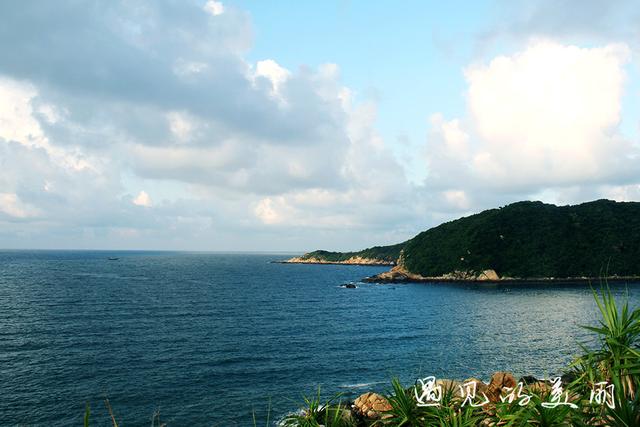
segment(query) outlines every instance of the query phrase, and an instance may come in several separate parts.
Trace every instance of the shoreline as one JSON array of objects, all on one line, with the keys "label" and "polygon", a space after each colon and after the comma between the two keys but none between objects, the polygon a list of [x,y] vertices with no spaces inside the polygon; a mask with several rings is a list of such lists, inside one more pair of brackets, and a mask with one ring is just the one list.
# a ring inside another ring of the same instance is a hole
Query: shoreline
[{"label": "shoreline", "polygon": [[[616,284],[634,282],[640,283],[640,276],[583,277],[555,278],[513,278],[493,279],[449,277],[407,277],[402,274],[384,277],[379,274],[361,279],[362,282],[369,283],[393,283],[397,284],[408,283],[455,284],[473,283],[474,284],[497,285],[503,284],[508,285],[528,285],[551,284],[586,284],[607,282]],[[310,260],[291,259],[287,260],[275,260],[269,262],[276,264],[303,264],[326,265],[342,265],[380,267],[395,267],[397,263],[384,261],[370,262],[348,261],[325,261],[316,259]]]},{"label": "shoreline", "polygon": [[432,278],[427,277],[421,278],[381,278],[377,276],[371,276],[362,279],[362,282],[369,283],[429,283],[436,284],[441,283],[445,284],[456,283],[468,283],[492,285],[507,284],[515,285],[524,284],[582,284],[606,282],[611,283],[640,282],[640,277],[602,277],[580,278],[553,278],[499,279],[495,280],[479,279],[445,278],[434,277]]},{"label": "shoreline", "polygon": [[347,265],[360,266],[383,267],[392,267],[396,265],[394,262],[386,262],[382,261],[376,262],[360,262],[338,261],[322,261],[318,260],[308,261],[300,260],[296,261],[285,260],[281,261],[271,261],[271,263],[278,264],[305,264],[328,265]]}]

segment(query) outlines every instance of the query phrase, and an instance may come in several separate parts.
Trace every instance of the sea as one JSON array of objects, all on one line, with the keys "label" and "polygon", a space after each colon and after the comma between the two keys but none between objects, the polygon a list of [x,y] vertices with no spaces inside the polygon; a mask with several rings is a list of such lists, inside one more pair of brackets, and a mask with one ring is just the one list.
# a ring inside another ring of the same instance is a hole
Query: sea
[{"label": "sea", "polygon": [[[110,426],[107,399],[119,426],[150,426],[153,418],[171,426],[268,426],[300,408],[305,397],[353,399],[365,391],[387,392],[396,376],[407,386],[424,377],[464,379],[473,376],[487,381],[495,370],[546,378],[556,375],[581,351],[579,344],[596,345],[591,333],[580,326],[597,324],[598,314],[590,285],[372,284],[360,280],[386,269],[382,267],[272,263],[289,257],[285,254],[263,254],[107,251],[0,251],[0,426],[80,426],[88,404],[92,426]],[[640,302],[640,284],[614,285],[613,292],[636,308]],[[356,289],[342,286],[354,282]]]}]

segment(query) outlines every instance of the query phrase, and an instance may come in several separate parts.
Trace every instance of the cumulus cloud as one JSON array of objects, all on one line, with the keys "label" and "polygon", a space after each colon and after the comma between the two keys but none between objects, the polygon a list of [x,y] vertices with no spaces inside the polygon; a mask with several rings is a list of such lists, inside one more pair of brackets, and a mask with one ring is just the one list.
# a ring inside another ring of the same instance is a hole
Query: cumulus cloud
[{"label": "cumulus cloud", "polygon": [[37,210],[30,206],[24,204],[18,197],[15,193],[0,193],[0,212],[1,212],[11,217],[16,218],[22,219],[35,216],[38,214]]},{"label": "cumulus cloud", "polygon": [[583,48],[543,39],[534,39],[520,52],[498,56],[487,62],[474,64],[466,68],[464,74],[468,85],[466,97],[468,116],[448,120],[441,114],[431,115],[426,156],[428,175],[424,185],[429,198],[453,210],[468,211],[524,199],[536,199],[554,203],[575,203],[601,197],[629,200],[640,180],[636,165],[639,153],[637,142],[626,139],[620,132],[622,98],[626,79],[625,66],[631,58],[630,50],[625,44],[610,44],[600,47]]},{"label": "cumulus cloud", "polygon": [[458,205],[468,205],[467,198],[474,192],[493,192],[532,195],[544,189],[640,180],[634,163],[638,154],[637,147],[618,132],[625,79],[625,64],[630,60],[630,49],[622,44],[610,44],[603,47],[582,48],[546,40],[534,40],[522,51],[506,56],[499,56],[486,63],[472,65],[466,69],[468,116],[461,119],[446,120],[440,113],[432,116],[427,160],[429,169],[427,184],[444,191],[445,198]]},{"label": "cumulus cloud", "polygon": [[291,75],[290,71],[281,66],[275,61],[271,59],[258,61],[255,68],[255,77],[258,78],[262,77],[268,79],[272,86],[271,93],[274,97],[278,98],[283,101],[284,101],[280,93],[280,87],[288,80]]},{"label": "cumulus cloud", "polygon": [[135,205],[145,207],[151,207],[152,205],[152,201],[150,196],[144,191],[140,191],[137,196],[133,199],[132,203]]},{"label": "cumulus cloud", "polygon": [[528,41],[532,37],[543,37],[552,39],[565,44],[599,45],[624,41],[636,52],[640,47],[638,25],[638,3],[634,0],[539,0],[535,1],[523,0],[495,0],[495,17],[486,29],[479,34],[476,40],[481,51],[492,51],[496,46],[514,42],[518,44]]},{"label": "cumulus cloud", "polygon": [[338,63],[286,69],[275,55],[254,62],[247,59],[254,35],[248,14],[219,1],[187,1],[91,2],[79,6],[72,1],[0,3],[0,221],[0,238],[9,244],[38,246],[46,245],[153,247],[216,249],[299,249],[319,246],[347,249],[400,241],[437,222],[469,212],[527,197],[556,201],[580,201],[599,194],[624,199],[637,197],[640,180],[632,162],[637,159],[637,147],[618,133],[626,65],[633,58],[628,45],[608,42],[587,47],[541,39],[515,51],[473,64],[464,70],[468,114],[450,118],[436,112],[430,116],[426,154],[427,180],[419,186],[408,183],[404,167],[376,129],[377,103],[363,101],[342,80]]},{"label": "cumulus cloud", "polygon": [[216,16],[220,15],[224,13],[224,7],[223,3],[218,1],[212,0],[208,0],[204,6],[204,10],[211,14],[211,15]]},{"label": "cumulus cloud", "polygon": [[[407,216],[399,207],[408,203],[404,173],[375,131],[375,105],[355,103],[353,92],[342,84],[337,64],[326,64],[314,69],[303,66],[292,72],[271,58],[251,63],[244,58],[253,37],[247,14],[216,1],[202,2],[96,2],[79,8],[72,2],[59,2],[55,6],[26,0],[18,6],[0,5],[3,24],[0,29],[0,92],[0,130],[2,162],[7,164],[0,179],[4,210],[39,223],[38,227],[62,230],[84,230],[83,239],[121,238],[142,241],[161,235],[185,239],[191,231],[202,237],[205,226],[210,236],[232,229],[254,236],[253,228],[293,226],[328,229],[359,227],[388,228],[389,220]],[[163,197],[151,200],[149,188],[162,188]],[[37,28],[49,36],[37,39],[25,28]],[[31,212],[42,212],[45,216],[36,218]],[[369,235],[371,243],[379,241],[377,236]],[[35,171],[27,176],[21,168]],[[395,209],[386,204],[395,200]]]}]

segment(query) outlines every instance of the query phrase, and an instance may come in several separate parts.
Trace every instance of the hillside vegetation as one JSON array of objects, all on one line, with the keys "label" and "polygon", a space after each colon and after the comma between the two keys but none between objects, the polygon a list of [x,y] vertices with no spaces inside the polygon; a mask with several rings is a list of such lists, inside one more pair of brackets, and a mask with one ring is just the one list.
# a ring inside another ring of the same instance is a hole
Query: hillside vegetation
[{"label": "hillside vegetation", "polygon": [[304,254],[300,259],[317,259],[329,262],[343,262],[353,258],[374,259],[382,262],[395,263],[398,259],[401,251],[404,246],[404,243],[388,246],[378,246],[355,252],[335,252],[320,250],[315,251]]},{"label": "hillside vegetation", "polygon": [[557,206],[540,202],[520,202],[448,222],[423,232],[406,242],[396,245],[371,248],[363,251],[346,253],[317,251],[304,255],[332,261],[341,261],[356,255],[364,257],[397,260],[402,250],[402,256],[399,262],[405,271],[427,277],[439,277],[455,271],[478,272],[492,269],[501,277],[526,278],[551,278],[618,276],[640,276],[640,203],[599,200],[572,206]]},{"label": "hillside vegetation", "polygon": [[478,271],[493,269],[502,277],[598,277],[604,275],[634,276],[640,274],[640,203],[631,202],[621,203],[604,200],[573,206],[558,206],[536,202],[520,202],[443,224],[421,233],[409,241],[404,248],[404,266],[408,271],[425,276],[438,276],[454,271]]}]

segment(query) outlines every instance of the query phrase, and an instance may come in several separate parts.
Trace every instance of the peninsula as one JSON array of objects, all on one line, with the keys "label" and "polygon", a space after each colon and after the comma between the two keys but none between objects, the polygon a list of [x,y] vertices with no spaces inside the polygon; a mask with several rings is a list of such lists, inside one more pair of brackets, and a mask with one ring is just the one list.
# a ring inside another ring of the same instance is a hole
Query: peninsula
[{"label": "peninsula", "polygon": [[284,261],[290,263],[381,265],[393,266],[391,270],[367,279],[378,282],[423,281],[573,281],[597,280],[604,277],[615,281],[640,278],[640,203],[598,200],[577,205],[558,206],[539,202],[523,201],[444,223],[420,233],[408,241],[390,246],[378,246],[355,252],[315,251]]}]

